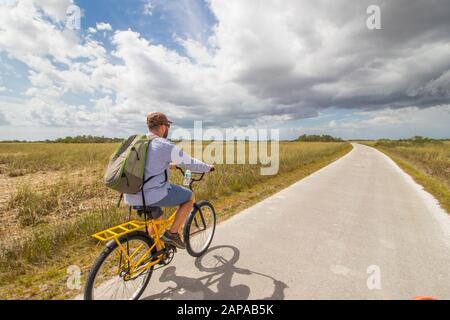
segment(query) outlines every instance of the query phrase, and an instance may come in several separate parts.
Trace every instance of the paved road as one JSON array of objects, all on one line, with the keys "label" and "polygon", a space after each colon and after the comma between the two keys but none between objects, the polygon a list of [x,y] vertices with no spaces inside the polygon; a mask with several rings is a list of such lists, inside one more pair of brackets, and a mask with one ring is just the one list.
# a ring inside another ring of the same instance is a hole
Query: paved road
[{"label": "paved road", "polygon": [[354,148],[349,154],[323,169],[219,225],[210,252],[201,259],[196,260],[185,253],[179,253],[169,267],[155,271],[149,286],[143,296],[144,299],[410,299],[416,296],[431,295],[441,299],[450,299],[450,218],[438,205],[436,201],[393,163],[390,159],[375,149],[354,143]]}]

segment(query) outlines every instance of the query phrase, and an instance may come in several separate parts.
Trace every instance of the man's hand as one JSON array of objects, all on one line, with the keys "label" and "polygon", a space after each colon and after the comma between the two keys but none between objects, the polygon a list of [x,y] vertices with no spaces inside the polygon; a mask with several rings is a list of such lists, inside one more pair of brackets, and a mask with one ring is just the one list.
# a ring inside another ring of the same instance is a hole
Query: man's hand
[{"label": "man's hand", "polygon": [[214,165],[211,165],[210,167],[210,171],[208,172],[212,172],[216,170],[215,169]]}]

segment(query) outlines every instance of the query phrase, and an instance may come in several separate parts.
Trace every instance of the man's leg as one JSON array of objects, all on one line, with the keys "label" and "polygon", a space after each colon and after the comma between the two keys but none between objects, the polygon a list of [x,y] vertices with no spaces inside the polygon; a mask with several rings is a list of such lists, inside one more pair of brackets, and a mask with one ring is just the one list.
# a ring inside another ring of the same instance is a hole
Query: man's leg
[{"label": "man's leg", "polygon": [[[165,242],[173,245],[181,249],[185,249],[186,245],[179,235],[179,231],[182,227],[186,219],[192,210],[195,199],[194,195],[191,190],[189,190],[180,186],[173,185],[169,192],[168,196],[162,200],[162,204],[160,201],[161,206],[170,206],[170,204],[176,204],[182,203],[175,214],[175,218],[173,223],[170,229],[165,232],[161,238]],[[168,200],[164,203],[164,199]]]},{"label": "man's leg", "polygon": [[185,221],[187,217],[190,213],[192,211],[193,205],[195,202],[195,196],[193,192],[190,200],[182,204],[178,209],[173,223],[170,229],[171,234],[172,233],[178,233],[181,228],[184,224]]}]

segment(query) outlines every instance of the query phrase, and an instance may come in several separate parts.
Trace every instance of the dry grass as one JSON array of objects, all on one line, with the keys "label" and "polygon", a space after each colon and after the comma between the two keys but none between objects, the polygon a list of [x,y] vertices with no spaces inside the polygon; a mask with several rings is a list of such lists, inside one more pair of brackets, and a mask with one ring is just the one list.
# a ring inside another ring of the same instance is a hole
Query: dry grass
[{"label": "dry grass", "polygon": [[[78,145],[56,144],[0,144],[0,161],[3,172],[0,176],[0,180],[20,180],[3,201],[6,205],[0,207],[0,221],[8,218],[8,228],[0,229],[0,295],[9,298],[47,298],[64,297],[71,294],[65,287],[66,267],[72,264],[80,265],[84,273],[88,269],[98,251],[99,245],[88,238],[90,234],[123,221],[127,218],[127,211],[123,206],[120,210],[114,207],[118,196],[103,186],[101,179],[105,165],[118,144],[82,144]],[[352,147],[347,143],[280,143],[280,167],[279,174],[275,176],[260,176],[259,165],[217,165],[217,171],[207,176],[204,182],[196,186],[196,199],[209,199],[215,204],[221,220],[245,208],[267,196],[317,170],[348,152]],[[43,171],[47,173],[48,179],[44,179],[36,186],[32,180]],[[176,183],[180,181],[182,176],[175,172],[171,179]],[[10,173],[20,171],[22,175],[13,179]],[[15,229],[19,232],[12,238],[9,230]],[[50,290],[42,289],[43,282]]]},{"label": "dry grass", "polygon": [[407,141],[382,141],[369,143],[365,143],[375,147],[389,156],[403,169],[410,175],[429,192],[435,196],[446,211],[450,213],[450,141],[418,141],[411,140]]},{"label": "dry grass", "polygon": [[100,164],[107,162],[111,154],[117,146],[116,144],[58,144],[36,143],[22,143],[16,144],[12,143],[0,144],[0,164],[3,168],[1,173],[11,176],[18,176],[30,173],[41,171],[70,170],[96,167]]}]

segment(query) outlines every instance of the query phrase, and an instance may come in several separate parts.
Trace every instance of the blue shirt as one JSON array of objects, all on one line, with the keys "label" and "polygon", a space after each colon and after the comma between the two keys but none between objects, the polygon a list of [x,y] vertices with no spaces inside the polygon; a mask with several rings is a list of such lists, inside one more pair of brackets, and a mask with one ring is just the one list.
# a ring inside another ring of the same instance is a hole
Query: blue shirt
[{"label": "blue shirt", "polygon": [[[168,193],[170,170],[170,162],[197,173],[210,172],[211,166],[191,157],[185,153],[178,147],[168,140],[163,138],[157,137],[152,140],[149,144],[145,168],[145,179],[155,175],[155,177],[145,184],[143,189],[145,197],[146,205],[149,205],[157,202],[164,198]],[[135,194],[124,194],[124,200],[127,205],[134,206],[142,205],[142,195],[140,191]],[[165,170],[168,176],[167,182],[165,179]]]}]

